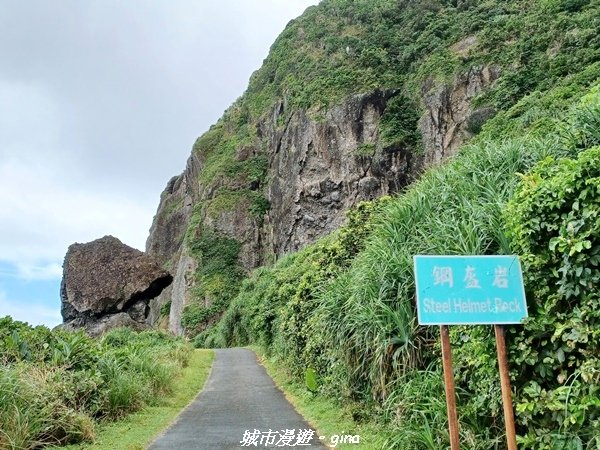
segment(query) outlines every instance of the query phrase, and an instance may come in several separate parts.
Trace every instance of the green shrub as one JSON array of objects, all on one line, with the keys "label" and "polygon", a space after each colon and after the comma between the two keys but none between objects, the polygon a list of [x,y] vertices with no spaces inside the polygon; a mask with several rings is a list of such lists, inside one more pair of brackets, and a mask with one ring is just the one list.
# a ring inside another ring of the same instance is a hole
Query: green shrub
[{"label": "green shrub", "polygon": [[354,154],[360,157],[364,157],[373,156],[375,152],[377,146],[373,143],[364,143],[360,145],[355,149]]},{"label": "green shrub", "polygon": [[170,314],[171,307],[172,305],[172,301],[170,300],[161,306],[160,311],[160,316],[163,317],[168,317]]},{"label": "green shrub", "polygon": [[195,238],[190,238],[189,243],[192,255],[198,260],[199,268],[196,273],[196,282],[195,299],[183,309],[181,323],[187,335],[193,337],[203,330],[222,313],[229,304],[232,298],[237,294],[241,280],[244,274],[243,270],[238,260],[238,255],[242,245],[236,240],[204,227],[200,227],[196,232],[199,236]]},{"label": "green shrub", "polygon": [[389,100],[380,122],[380,130],[382,143],[383,147],[390,147],[415,149],[421,138],[418,126],[418,122],[421,115],[413,101],[405,95],[399,94]]},{"label": "green shrub", "polygon": [[146,391],[143,378],[139,379],[132,373],[120,366],[113,377],[107,380],[106,390],[100,410],[103,417],[114,419],[120,418],[139,409],[145,404],[145,400],[150,393]]},{"label": "green shrub", "polygon": [[520,188],[507,211],[507,221],[514,251],[521,255],[529,297],[529,306],[532,319],[525,324],[523,332],[514,336],[514,359],[520,368],[517,374],[517,417],[525,435],[521,441],[529,448],[542,449],[551,448],[558,441],[565,448],[580,448],[599,444],[600,427],[600,297],[595,289],[600,283],[600,146],[581,152],[577,159],[545,159],[523,178]]},{"label": "green shrub", "polygon": [[260,194],[255,193],[252,197],[252,202],[249,209],[251,215],[257,219],[261,220],[270,208],[271,206],[269,201],[265,197]]},{"label": "green shrub", "polygon": [[[64,379],[69,373],[63,369],[33,366],[28,364],[20,363],[12,367],[0,367],[0,447],[10,449],[35,448],[51,444],[62,444],[78,442],[93,437],[95,425],[90,414],[77,405],[78,401],[68,401],[62,397],[66,383]],[[78,392],[72,393],[79,385],[74,385],[67,391],[71,400]]]}]

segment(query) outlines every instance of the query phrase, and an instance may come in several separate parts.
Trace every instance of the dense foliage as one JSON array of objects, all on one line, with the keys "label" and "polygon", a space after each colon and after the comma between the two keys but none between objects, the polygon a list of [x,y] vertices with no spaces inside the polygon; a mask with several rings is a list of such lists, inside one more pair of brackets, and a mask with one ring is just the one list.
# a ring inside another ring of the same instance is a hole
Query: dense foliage
[{"label": "dense foliage", "polygon": [[581,153],[577,159],[546,159],[524,178],[519,190],[509,206],[507,214],[514,251],[522,256],[529,292],[530,311],[539,319],[525,323],[523,332],[514,336],[515,362],[522,368],[515,376],[519,392],[518,412],[521,424],[528,432],[523,442],[532,445],[542,441],[548,448],[560,441],[564,448],[581,448],[581,444],[600,436],[600,294],[597,289],[600,284],[600,146]]},{"label": "dense foliage", "polygon": [[381,87],[396,88],[409,85],[408,93],[416,98],[424,81],[428,79],[447,79],[471,67],[491,63],[507,69],[507,73],[493,91],[481,101],[499,109],[505,109],[530,92],[550,88],[559,78],[578,73],[600,59],[597,29],[599,17],[597,1],[542,0],[530,1],[516,0],[500,2],[494,1],[418,0],[325,0],[291,23],[275,42],[262,68],[253,75],[246,96],[241,102],[253,116],[261,116],[279,98],[285,98],[291,107],[309,108],[330,105],[350,94]]},{"label": "dense foliage", "polygon": [[193,293],[195,298],[184,308],[181,323],[187,335],[194,336],[204,329],[208,323],[228,306],[232,298],[237,294],[240,282],[243,276],[243,272],[238,261],[238,257],[241,245],[238,241],[218,233],[207,227],[202,227],[202,206],[194,215],[190,229],[186,238],[186,244],[190,250],[190,254],[198,261],[198,269],[195,274],[197,287]]},{"label": "dense foliage", "polygon": [[[387,444],[393,449],[436,449],[448,446],[437,330],[416,325],[412,260],[413,254],[505,254],[514,251],[523,257],[531,308],[526,325],[507,329],[519,435],[524,449],[591,449],[600,444],[598,386],[600,382],[598,316],[598,219],[600,213],[598,129],[600,98],[597,88],[581,100],[565,119],[540,115],[531,121],[514,112],[522,109],[522,103],[555,105],[546,112],[564,110],[573,97],[560,94],[574,87],[557,89],[519,101],[513,108],[512,124],[503,115],[485,124],[481,138],[462,149],[459,155],[443,166],[431,170],[399,197],[362,205],[338,233],[281,260],[271,268],[258,269],[244,284],[216,329],[198,337],[197,345],[231,345],[260,344],[301,380],[316,370],[319,392],[345,402],[356,400],[355,420],[374,415],[396,431]],[[504,448],[502,415],[493,334],[490,327],[453,327],[451,335],[454,344],[462,442],[474,449]],[[502,138],[507,127],[521,130],[520,137]],[[370,214],[352,221],[366,210]]]},{"label": "dense foliage", "polygon": [[111,331],[96,341],[79,332],[73,333],[39,326],[34,328],[6,317],[0,320],[0,448],[15,450],[39,448],[50,445],[88,441],[94,438],[96,425],[101,421],[114,420],[148,405],[159,403],[164,395],[168,394],[180,369],[186,365],[190,354],[190,347],[182,341],[156,331],[138,333],[124,329]]},{"label": "dense foliage", "polygon": [[[300,337],[307,334],[305,321],[312,305],[310,303],[314,298],[314,291],[302,289],[324,283],[346,267],[363,246],[372,226],[369,220],[371,216],[391,199],[384,196],[375,202],[364,202],[348,213],[348,223],[332,236],[316,245],[283,259],[273,269],[258,269],[254,275],[244,280],[239,293],[225,314],[218,327],[198,335],[195,340],[197,346],[225,346],[233,342],[241,344],[259,343],[267,348],[274,344],[273,338],[281,332],[288,333],[293,345],[289,348],[290,342],[280,342],[282,350],[293,356],[302,352],[306,340]],[[275,330],[276,305],[283,306],[291,297],[290,309],[285,311],[286,318],[278,317],[279,328]]]}]

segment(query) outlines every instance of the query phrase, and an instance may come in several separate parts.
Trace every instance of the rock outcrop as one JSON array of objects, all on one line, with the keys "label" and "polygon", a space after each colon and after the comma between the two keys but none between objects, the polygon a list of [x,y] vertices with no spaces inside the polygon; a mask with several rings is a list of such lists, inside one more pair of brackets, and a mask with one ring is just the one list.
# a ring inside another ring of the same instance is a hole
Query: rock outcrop
[{"label": "rock outcrop", "polygon": [[407,147],[399,146],[385,146],[379,139],[380,131],[379,124],[388,102],[397,92],[377,90],[369,93],[352,96],[326,113],[322,119],[316,120],[302,110],[292,112],[283,128],[276,126],[285,109],[276,107],[270,120],[260,124],[260,133],[266,136],[270,151],[269,184],[267,190],[267,198],[271,206],[265,218],[265,226],[261,242],[271,254],[278,256],[300,249],[340,227],[345,218],[345,212],[360,201],[369,200],[398,191],[412,180],[420,166],[420,162]]},{"label": "rock outcrop", "polygon": [[426,114],[421,118],[420,127],[423,138],[426,165],[434,165],[453,155],[459,147],[471,134],[474,118],[479,122],[483,122],[496,113],[490,108],[473,109],[471,105],[476,96],[494,83],[500,77],[500,68],[492,66],[478,66],[461,75],[451,84],[436,85],[432,82],[426,83],[423,87],[423,97],[422,101],[426,109]]},{"label": "rock outcrop", "polygon": [[146,246],[147,253],[172,269],[175,277],[173,285],[152,303],[151,319],[157,320],[160,307],[171,299],[170,330],[178,335],[182,333],[180,322],[182,310],[189,300],[195,281],[194,273],[198,266],[188,249],[184,237],[190,229],[194,212],[199,210],[200,217],[195,219],[206,227],[242,244],[239,256],[241,266],[248,271],[291,251],[299,249],[338,228],[344,220],[346,210],[361,201],[396,192],[408,184],[420,170],[421,157],[415,157],[409,149],[402,146],[384,146],[379,137],[379,123],[389,100],[396,95],[396,91],[375,90],[366,94],[354,95],[316,119],[304,110],[287,111],[284,101],[275,106],[271,114],[256,125],[257,139],[255,145],[238,149],[236,158],[242,161],[265,150],[268,160],[267,183],[262,189],[270,206],[263,217],[256,218],[243,203],[213,216],[194,206],[209,203],[222,188],[222,184],[207,186],[198,182],[204,160],[194,151],[183,174],[170,180],[162,196]]},{"label": "rock outcrop", "polygon": [[211,185],[204,185],[199,181],[205,162],[200,154],[192,152],[184,172],[170,180],[162,196],[146,246],[147,253],[172,270],[175,277],[174,283],[152,302],[149,322],[156,323],[161,306],[171,301],[169,330],[182,335],[181,314],[196,283],[195,272],[199,266],[187,246],[185,236],[193,236],[200,232],[199,224],[241,243],[239,258],[241,266],[248,271],[289,252],[296,251],[338,228],[345,219],[345,212],[360,201],[398,192],[415,179],[425,167],[439,163],[453,154],[462,143],[471,136],[470,126],[474,120],[484,121],[495,112],[474,110],[470,105],[476,96],[494,84],[500,74],[496,67],[480,66],[460,75],[451,83],[439,85],[432,81],[423,84],[420,102],[421,118],[417,125],[422,137],[422,151],[400,144],[387,144],[381,135],[381,121],[390,100],[399,93],[395,90],[377,90],[349,97],[343,102],[316,116],[305,110],[289,110],[284,99],[256,124],[256,142],[236,149],[238,162],[262,153],[269,160],[265,185],[245,188],[262,190],[270,206],[263,216],[258,218],[250,213],[246,204],[238,203],[234,208],[210,215],[202,205],[209,205],[222,188],[238,189],[235,185],[228,187],[222,179]]},{"label": "rock outcrop", "polygon": [[127,326],[138,330],[147,328],[150,311],[150,301],[160,295],[164,288],[171,284],[172,276],[160,267],[154,259],[140,251],[125,245],[115,237],[106,236],[102,238],[86,244],[74,244],[69,247],[63,266],[63,276],[61,291],[63,326],[68,329],[84,328],[90,335],[98,335],[112,328]]}]

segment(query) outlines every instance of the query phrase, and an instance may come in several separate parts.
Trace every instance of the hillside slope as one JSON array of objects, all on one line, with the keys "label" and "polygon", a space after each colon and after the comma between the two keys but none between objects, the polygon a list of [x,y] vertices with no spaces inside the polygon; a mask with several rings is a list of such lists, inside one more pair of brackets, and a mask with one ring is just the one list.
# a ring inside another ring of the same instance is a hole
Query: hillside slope
[{"label": "hillside slope", "polygon": [[[177,333],[195,334],[213,323],[238,291],[240,281],[248,271],[297,250],[338,228],[345,221],[345,211],[359,202],[399,192],[429,166],[434,165],[454,154],[461,144],[479,133],[484,123],[492,117],[499,121],[508,114],[532,117],[537,112],[510,108],[530,93],[564,85],[563,97],[576,97],[599,76],[598,1],[469,1],[325,0],[290,23],[273,45],[263,67],[252,76],[247,91],[195,144],[184,172],[170,181],[162,195],[146,248],[174,274],[174,283],[152,306],[151,320],[156,323],[170,308],[169,328]],[[506,134],[514,132],[507,121]]]},{"label": "hillside slope", "polygon": [[[596,449],[600,444],[600,302],[597,286],[600,282],[600,84],[581,98],[565,96],[573,87],[554,89],[526,97],[508,112],[513,118],[498,117],[490,120],[481,134],[444,165],[429,169],[402,194],[361,203],[348,214],[348,222],[338,231],[268,267],[258,269],[246,280],[217,326],[195,337],[196,346],[222,346],[259,345],[270,358],[301,382],[309,372],[320,396],[333,398],[341,409],[351,410],[357,429],[363,421],[376,422],[386,443],[364,447],[413,450],[449,448],[438,328],[416,325],[413,255],[424,254],[518,254],[522,260],[530,317],[519,326],[507,326],[507,340],[520,449]],[[493,332],[491,326],[452,326],[451,335],[458,398],[461,440],[468,449],[506,449]],[[535,120],[513,114],[524,109],[537,116]],[[506,138],[507,126],[520,136]]]}]

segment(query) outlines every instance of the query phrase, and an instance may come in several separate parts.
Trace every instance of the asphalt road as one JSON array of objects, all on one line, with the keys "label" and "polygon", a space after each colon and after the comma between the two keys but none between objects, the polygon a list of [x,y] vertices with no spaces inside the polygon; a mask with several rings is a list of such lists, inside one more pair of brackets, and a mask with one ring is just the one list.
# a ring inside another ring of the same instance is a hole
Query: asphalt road
[{"label": "asphalt road", "polygon": [[252,448],[272,448],[325,449],[318,436],[288,402],[261,365],[257,363],[256,355],[250,349],[217,349],[212,370],[203,390],[168,429],[150,445],[149,450],[210,450]]}]

